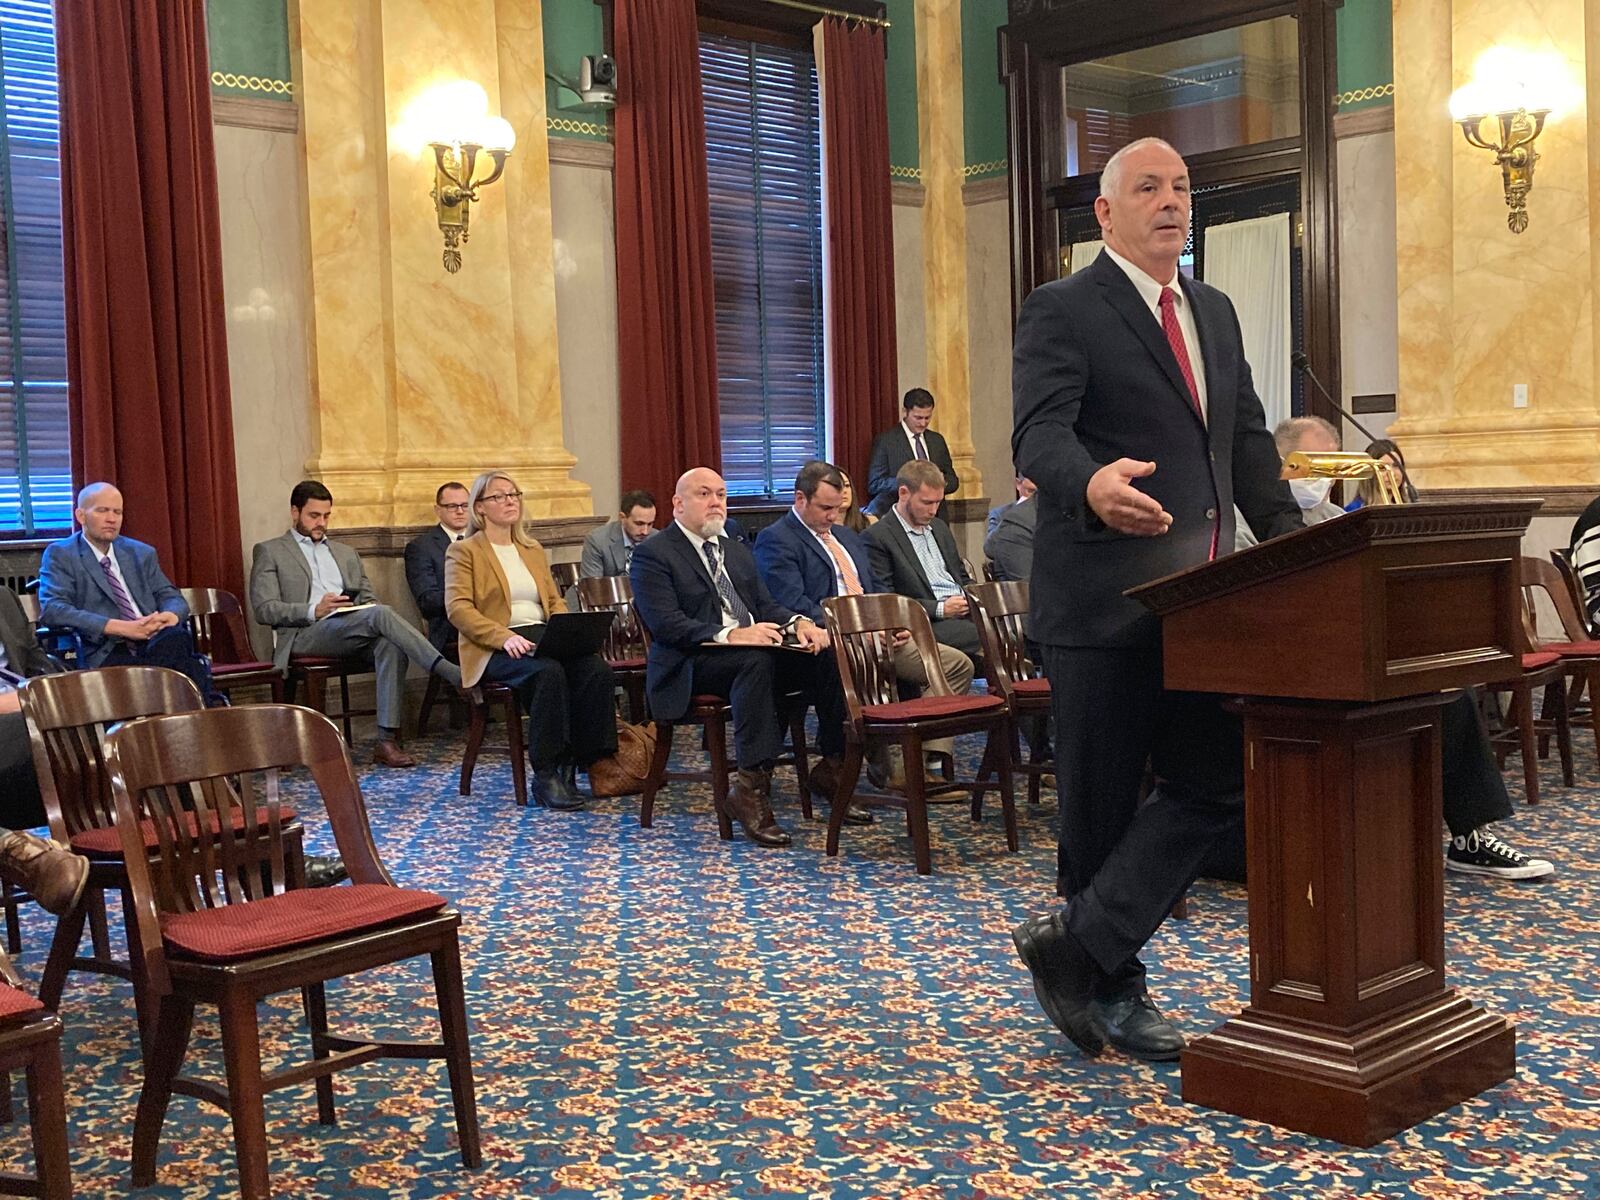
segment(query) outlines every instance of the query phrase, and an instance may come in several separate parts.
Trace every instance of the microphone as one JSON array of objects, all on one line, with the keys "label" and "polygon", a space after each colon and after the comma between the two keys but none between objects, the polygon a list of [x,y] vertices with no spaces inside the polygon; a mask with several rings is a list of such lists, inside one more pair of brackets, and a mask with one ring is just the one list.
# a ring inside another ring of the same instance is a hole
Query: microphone
[{"label": "microphone", "polygon": [[1291,365],[1308,379],[1330,406],[1372,442],[1385,441],[1391,446],[1402,475],[1402,480],[1408,499],[1415,501],[1417,497],[1416,487],[1410,481],[1403,454],[1398,445],[1391,439],[1377,437],[1350,412],[1337,402],[1312,369],[1308,355],[1301,351],[1294,351],[1291,355]]}]

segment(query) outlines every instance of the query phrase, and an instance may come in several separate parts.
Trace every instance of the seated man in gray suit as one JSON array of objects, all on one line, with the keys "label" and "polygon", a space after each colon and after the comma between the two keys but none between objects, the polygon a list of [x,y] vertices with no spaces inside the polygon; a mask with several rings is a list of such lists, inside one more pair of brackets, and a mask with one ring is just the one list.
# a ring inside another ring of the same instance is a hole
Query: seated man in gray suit
[{"label": "seated man in gray suit", "polygon": [[988,511],[985,537],[994,535],[1006,513],[1030,499],[1036,493],[1037,487],[1032,481],[1018,474],[1015,478],[1016,497],[1014,501],[993,507]]},{"label": "seated man in gray suit", "polygon": [[984,544],[984,552],[991,565],[993,578],[997,581],[1015,580],[1029,582],[1032,576],[1033,547],[1038,509],[1038,503],[1030,498],[1023,498],[1003,509],[1000,519],[991,530]]},{"label": "seated man in gray suit", "polygon": [[945,476],[938,465],[924,460],[907,460],[897,473],[898,498],[887,514],[864,533],[875,578],[893,592],[916,601],[927,611],[937,641],[961,651],[976,662],[981,656],[977,626],[971,621],[963,588],[970,583],[951,532],[945,522],[935,515],[944,497]]},{"label": "seated man in gray suit", "polygon": [[656,503],[650,492],[643,490],[630,490],[622,496],[617,517],[588,534],[583,545],[579,571],[579,578],[596,578],[628,575],[634,549],[655,531]]},{"label": "seated man in gray suit", "polygon": [[256,620],[275,630],[274,663],[285,670],[293,654],[336,657],[371,653],[377,681],[378,739],[372,760],[389,767],[412,767],[416,762],[398,746],[408,661],[434,673],[458,688],[462,675],[419,631],[387,606],[377,602],[357,552],[325,537],[332,508],[332,495],[322,483],[308,479],[295,485],[290,498],[291,530],[254,547],[249,596]]},{"label": "seated man in gray suit", "polygon": [[154,547],[121,535],[124,497],[113,484],[92,482],[78,493],[74,514],[81,532],[47,546],[40,565],[41,621],[47,625],[76,632],[80,646],[78,666],[88,668],[132,664],[165,667],[182,672],[193,682],[208,705],[226,703],[213,687],[209,663],[196,652],[186,620],[189,614],[186,601],[161,570]]}]

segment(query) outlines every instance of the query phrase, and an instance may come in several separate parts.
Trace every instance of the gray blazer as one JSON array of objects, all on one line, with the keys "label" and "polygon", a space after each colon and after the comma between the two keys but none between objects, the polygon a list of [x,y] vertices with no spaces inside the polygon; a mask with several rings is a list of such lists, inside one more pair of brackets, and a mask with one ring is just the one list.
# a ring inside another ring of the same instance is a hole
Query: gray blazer
[{"label": "gray blazer", "polygon": [[[249,586],[250,604],[256,621],[273,629],[275,634],[274,663],[281,669],[285,668],[300,630],[313,624],[306,609],[312,600],[310,570],[303,552],[292,531],[286,531],[282,536],[255,544]],[[356,550],[328,539],[327,544],[339,569],[346,590],[355,593],[357,603],[373,602],[376,597]]]},{"label": "gray blazer", "polygon": [[629,572],[626,537],[621,521],[613,517],[608,523],[593,530],[585,537],[581,556],[579,578],[596,578],[612,576],[626,576]]},{"label": "gray blazer", "polygon": [[997,581],[1016,580],[1032,582],[1033,546],[1037,520],[1038,506],[1032,499],[1005,507],[1002,519],[984,542],[984,552],[994,568],[994,577]]}]

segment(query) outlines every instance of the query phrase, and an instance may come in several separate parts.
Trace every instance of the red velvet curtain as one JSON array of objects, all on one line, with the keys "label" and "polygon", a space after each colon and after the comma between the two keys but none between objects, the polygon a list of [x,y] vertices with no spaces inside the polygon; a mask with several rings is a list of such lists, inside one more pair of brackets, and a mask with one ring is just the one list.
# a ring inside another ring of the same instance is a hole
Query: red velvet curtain
[{"label": "red velvet curtain", "polygon": [[622,489],[648,488],[667,512],[678,475],[693,466],[721,467],[713,275],[704,122],[696,14],[693,0],[616,0],[613,45],[618,69],[614,183],[618,301],[620,470]]},{"label": "red velvet curtain", "polygon": [[72,470],[75,486],[104,479],[116,483],[125,495],[127,533],[155,545],[167,574],[180,586],[213,586],[243,592],[243,568],[224,319],[220,233],[204,0],[55,0],[61,97],[62,199]]},{"label": "red velvet curtain", "polygon": [[851,474],[858,500],[863,500],[872,438],[897,420],[897,350],[895,320],[893,242],[885,74],[885,37],[883,29],[828,16],[821,23],[825,208],[827,216],[827,268],[825,296],[835,461]]}]

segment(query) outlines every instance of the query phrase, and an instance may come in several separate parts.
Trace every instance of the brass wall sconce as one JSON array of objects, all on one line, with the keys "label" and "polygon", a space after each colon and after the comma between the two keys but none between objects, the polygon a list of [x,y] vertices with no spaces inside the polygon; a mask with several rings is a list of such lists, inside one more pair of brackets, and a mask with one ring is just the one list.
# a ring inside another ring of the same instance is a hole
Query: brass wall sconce
[{"label": "brass wall sconce", "polygon": [[[502,175],[512,146],[488,146],[472,141],[463,141],[452,144],[434,141],[429,144],[435,155],[435,182],[431,195],[435,203],[439,228],[444,236],[443,265],[450,274],[458,272],[462,263],[461,246],[468,241],[471,204],[478,200],[478,190],[496,182]],[[482,178],[474,178],[478,165],[478,156],[484,152],[490,156],[493,168]]]},{"label": "brass wall sconce", "polygon": [[503,118],[490,115],[487,93],[472,81],[455,81],[428,88],[409,103],[391,139],[403,151],[420,154],[430,150],[435,176],[431,196],[444,242],[443,265],[448,273],[458,273],[462,264],[462,246],[469,240],[471,207],[479,198],[480,190],[500,180],[515,144],[515,131]]},{"label": "brass wall sconce", "polygon": [[[1519,110],[1467,115],[1457,119],[1468,144],[1491,151],[1502,171],[1505,199],[1510,210],[1507,215],[1508,228],[1515,234],[1523,232],[1528,225],[1527,196],[1533,186],[1534,168],[1540,156],[1533,145],[1543,129],[1551,110],[1547,109]],[[1484,123],[1493,120],[1498,128],[1498,138],[1483,136]]]}]

